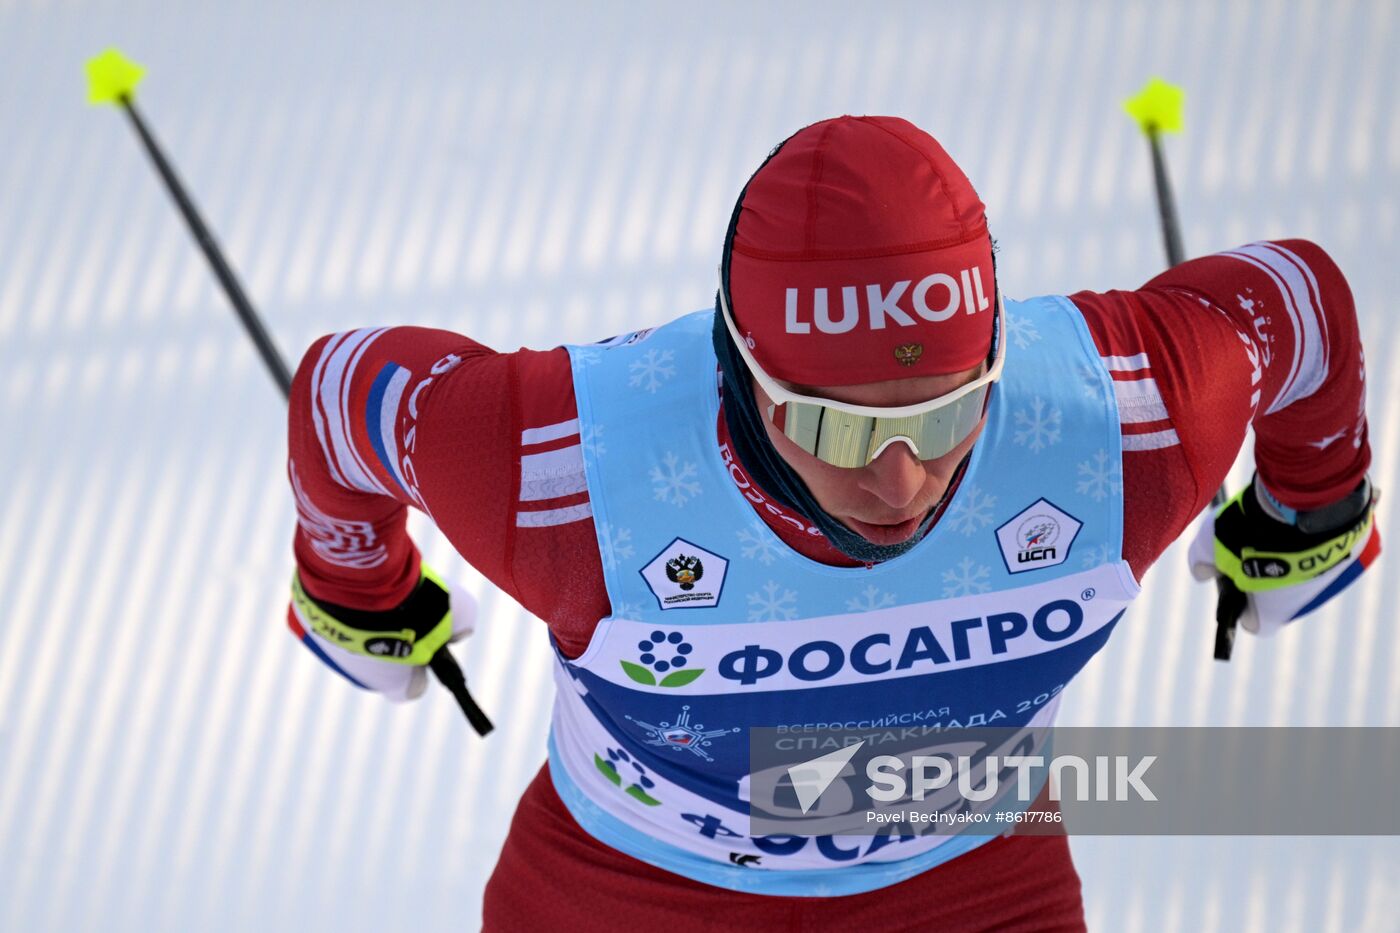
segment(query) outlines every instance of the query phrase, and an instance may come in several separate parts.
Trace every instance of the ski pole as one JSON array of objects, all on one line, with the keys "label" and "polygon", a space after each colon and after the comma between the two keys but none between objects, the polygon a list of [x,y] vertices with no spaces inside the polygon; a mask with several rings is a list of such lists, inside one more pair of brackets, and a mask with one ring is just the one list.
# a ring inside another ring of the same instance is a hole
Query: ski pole
[{"label": "ski pole", "polygon": [[[88,102],[95,104],[112,103],[124,111],[220,284],[286,401],[290,393],[291,373],[215,239],[161,148],[135,106],[134,91],[146,70],[113,47],[86,61],[85,69],[88,77]],[[494,726],[469,693],[463,672],[445,644],[434,655],[428,665],[440,683],[451,692],[469,723],[482,737],[492,731]]]},{"label": "ski pole", "polygon": [[[1148,140],[1152,160],[1156,197],[1165,251],[1169,266],[1175,266],[1186,260],[1179,220],[1160,136],[1165,132],[1181,132],[1184,90],[1157,78],[1152,78],[1139,93],[1125,101],[1125,109],[1136,121]],[[1217,596],[1214,658],[1228,662],[1232,653],[1238,620],[1246,605],[1246,597],[1226,575],[1216,573]],[[1219,508],[1229,497],[1223,482],[1212,498],[1211,509]]]}]

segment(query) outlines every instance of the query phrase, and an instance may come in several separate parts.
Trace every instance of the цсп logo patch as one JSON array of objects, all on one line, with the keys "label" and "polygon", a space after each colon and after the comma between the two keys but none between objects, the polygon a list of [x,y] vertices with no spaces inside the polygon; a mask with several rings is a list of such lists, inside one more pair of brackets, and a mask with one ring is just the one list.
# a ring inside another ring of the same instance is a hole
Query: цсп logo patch
[{"label": "\u0446\u0441\u043f logo patch", "polygon": [[1071,545],[1083,525],[1080,521],[1042,497],[998,528],[996,534],[1008,571],[1013,574],[1062,564],[1067,558]]}]

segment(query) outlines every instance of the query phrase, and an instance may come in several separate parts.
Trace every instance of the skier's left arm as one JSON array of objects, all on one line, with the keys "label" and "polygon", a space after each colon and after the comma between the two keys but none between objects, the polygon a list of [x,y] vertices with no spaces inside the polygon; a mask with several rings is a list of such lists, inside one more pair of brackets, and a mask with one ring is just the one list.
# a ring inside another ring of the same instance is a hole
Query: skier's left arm
[{"label": "skier's left arm", "polygon": [[[1381,550],[1372,512],[1375,495],[1366,475],[1371,459],[1365,408],[1365,364],[1351,291],[1331,257],[1310,241],[1288,240],[1253,244],[1186,262],[1154,278],[1137,292],[1074,297],[1092,319],[1096,337],[1120,354],[1142,352],[1142,366],[1151,366],[1152,395],[1170,418],[1156,434],[1127,434],[1131,422],[1148,416],[1129,408],[1142,393],[1127,390],[1135,373],[1114,371],[1124,425],[1124,451],[1159,445],[1179,456],[1191,477],[1190,517],[1201,512],[1230,469],[1249,428],[1253,426],[1256,473],[1247,487],[1206,518],[1190,549],[1191,566],[1201,580],[1225,572],[1249,597],[1242,628],[1267,635],[1322,605],[1358,577]],[[1113,356],[1109,368],[1126,368],[1133,357]],[[1126,458],[1123,486],[1134,477]]]},{"label": "skier's left arm", "polygon": [[[1248,631],[1268,635],[1319,607],[1356,579],[1379,553],[1380,541],[1373,518],[1374,491],[1367,477],[1370,457],[1365,406],[1364,358],[1353,297],[1340,269],[1320,247],[1303,239],[1256,243],[1182,264],[1152,279],[1142,290],[1158,292],[1186,306],[1170,328],[1176,341],[1224,341],[1205,352],[1218,358],[1218,370],[1193,385],[1163,386],[1163,394],[1175,394],[1178,432],[1192,432],[1194,421],[1213,423],[1193,445],[1198,495],[1209,495],[1228,470],[1239,446],[1210,438],[1222,420],[1201,405],[1222,404],[1210,389],[1233,385],[1233,397],[1221,406],[1235,413],[1225,427],[1243,411],[1254,430],[1256,472],[1250,483],[1204,521],[1189,550],[1193,573],[1202,580],[1224,572],[1249,596],[1241,623]],[[1239,391],[1246,372],[1249,390]]]}]

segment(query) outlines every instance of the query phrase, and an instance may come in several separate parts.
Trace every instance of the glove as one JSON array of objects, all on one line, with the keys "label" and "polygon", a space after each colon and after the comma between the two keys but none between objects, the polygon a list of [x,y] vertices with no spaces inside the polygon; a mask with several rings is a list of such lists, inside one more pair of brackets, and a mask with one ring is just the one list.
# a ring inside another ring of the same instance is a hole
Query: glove
[{"label": "glove", "polygon": [[298,573],[294,573],[288,619],[292,632],[320,659],[356,686],[377,692],[399,703],[416,698],[425,691],[428,680],[426,666],[441,647],[469,636],[474,629],[477,606],[471,594],[444,582],[436,572],[422,563],[420,581],[412,593],[397,607],[383,611],[357,610],[317,600],[304,590]]},{"label": "glove", "polygon": [[1322,605],[1351,584],[1380,553],[1380,540],[1373,513],[1375,496],[1368,479],[1337,503],[1316,510],[1299,512],[1282,505],[1268,493],[1256,474],[1249,485],[1204,520],[1189,548],[1188,558],[1194,578],[1205,581],[1221,574],[1229,578],[1247,599],[1238,623],[1249,633],[1267,636]]}]

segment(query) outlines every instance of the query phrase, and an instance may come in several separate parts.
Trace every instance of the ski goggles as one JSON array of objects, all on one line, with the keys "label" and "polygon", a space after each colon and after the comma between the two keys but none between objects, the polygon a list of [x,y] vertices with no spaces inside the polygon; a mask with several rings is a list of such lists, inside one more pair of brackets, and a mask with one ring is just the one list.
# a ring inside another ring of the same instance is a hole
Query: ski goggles
[{"label": "ski goggles", "polygon": [[848,468],[865,467],[892,443],[905,442],[920,460],[933,460],[948,454],[967,438],[979,424],[990,387],[1001,376],[1005,356],[1002,300],[999,291],[987,372],[953,391],[917,404],[897,407],[870,407],[803,395],[781,385],[761,369],[732,318],[723,284],[720,289],[721,312],[733,342],[753,376],[772,401],[765,413],[771,423],[802,450],[833,466]]}]

